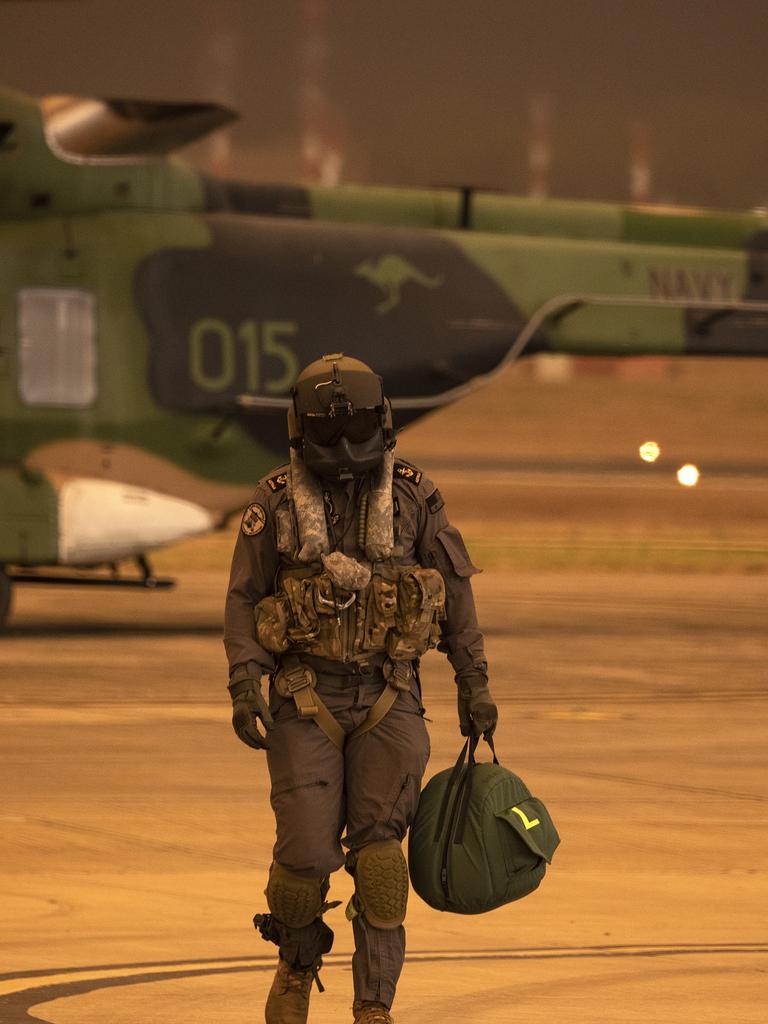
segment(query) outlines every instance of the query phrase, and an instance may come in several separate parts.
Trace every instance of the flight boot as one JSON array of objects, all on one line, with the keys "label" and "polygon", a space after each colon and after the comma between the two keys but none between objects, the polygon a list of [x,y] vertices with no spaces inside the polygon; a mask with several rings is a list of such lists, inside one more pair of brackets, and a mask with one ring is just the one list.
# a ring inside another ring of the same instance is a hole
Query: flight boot
[{"label": "flight boot", "polygon": [[265,1007],[265,1024],[306,1024],[308,1016],[310,992],[314,976],[312,970],[293,970],[285,960],[280,959]]},{"label": "flight boot", "polygon": [[355,1001],[353,1004],[354,1024],[395,1024],[388,1008],[379,1002],[369,1001]]}]

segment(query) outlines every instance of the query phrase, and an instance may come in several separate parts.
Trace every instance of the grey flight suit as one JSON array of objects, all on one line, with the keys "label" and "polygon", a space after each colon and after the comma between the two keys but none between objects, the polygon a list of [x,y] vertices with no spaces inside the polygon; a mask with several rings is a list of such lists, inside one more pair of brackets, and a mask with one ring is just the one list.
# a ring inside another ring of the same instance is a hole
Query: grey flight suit
[{"label": "grey flight suit", "polygon": [[[355,852],[370,843],[394,838],[402,842],[415,813],[430,748],[416,673],[410,691],[400,692],[390,712],[370,731],[351,739],[340,752],[313,721],[299,718],[292,698],[283,698],[270,687],[270,709],[276,722],[269,735],[268,765],[271,779],[271,801],[277,822],[274,860],[290,871],[312,878],[324,878],[346,863],[352,866]],[[478,629],[470,578],[475,572],[459,532],[450,525],[439,493],[419,469],[397,460],[393,480],[396,562],[438,569],[445,580],[446,596],[439,648],[446,653],[456,673],[484,659],[482,635]],[[263,648],[255,639],[254,606],[273,591],[281,557],[277,549],[276,512],[287,505],[286,465],[260,481],[236,541],[226,606],[224,641],[231,669],[252,660],[273,676],[277,657]],[[364,666],[301,655],[317,670],[317,692],[347,733],[360,724],[384,687],[383,654],[371,654]],[[353,958],[354,998],[391,1004],[405,955],[405,928],[376,929],[360,914],[352,920],[356,951]],[[364,557],[356,545],[359,501],[367,479],[346,484],[323,483],[332,548],[352,557]]]}]

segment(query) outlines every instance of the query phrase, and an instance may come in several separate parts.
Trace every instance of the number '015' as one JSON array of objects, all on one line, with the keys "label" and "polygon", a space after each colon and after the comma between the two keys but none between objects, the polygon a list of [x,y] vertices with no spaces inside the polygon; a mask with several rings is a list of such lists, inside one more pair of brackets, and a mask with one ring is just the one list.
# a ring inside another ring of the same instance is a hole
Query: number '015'
[{"label": "number '015'", "polygon": [[[296,378],[298,367],[296,355],[284,339],[295,335],[298,329],[296,323],[287,321],[263,321],[246,320],[234,330],[224,321],[212,317],[195,321],[189,332],[189,368],[192,381],[201,389],[212,392],[225,391],[235,383],[238,365],[243,357],[245,366],[244,388],[249,392],[263,391],[269,394],[284,394]],[[276,376],[262,376],[262,366],[265,358],[270,358],[283,368]]]}]

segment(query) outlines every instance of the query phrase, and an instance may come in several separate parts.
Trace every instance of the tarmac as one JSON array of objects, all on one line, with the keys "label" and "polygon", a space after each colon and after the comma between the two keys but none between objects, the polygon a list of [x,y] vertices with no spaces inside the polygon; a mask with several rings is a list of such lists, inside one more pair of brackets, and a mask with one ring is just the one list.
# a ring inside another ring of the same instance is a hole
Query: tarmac
[{"label": "tarmac", "polygon": [[[409,958],[394,1007],[397,1024],[460,1022],[764,1022],[768,989],[768,881],[765,715],[767,579],[744,576],[487,572],[477,579],[477,598],[486,630],[494,693],[500,705],[499,755],[549,805],[563,840],[541,889],[524,900],[475,919],[436,913],[412,895],[408,917]],[[11,630],[0,646],[3,684],[0,724],[3,777],[0,1021],[103,1024],[259,1021],[275,957],[250,927],[250,916],[261,909],[273,834],[265,764],[230,732],[219,632],[222,573],[188,572],[172,593],[96,595],[90,592],[21,589]],[[449,765],[459,750],[451,677],[440,655],[424,659],[425,690],[433,749],[428,775]],[[340,908],[329,915],[338,937],[324,972],[327,993],[313,996],[312,1022],[351,1020],[350,929]],[[351,882],[343,872],[334,878],[333,897],[347,900]]]},{"label": "tarmac", "polygon": [[[571,541],[602,546],[638,536],[688,537],[691,544],[765,546],[765,478],[698,488],[695,495],[633,479],[499,476],[486,465],[449,470],[439,480],[458,524],[474,537],[505,535],[517,554],[486,549],[488,569],[474,581],[481,623],[486,632],[492,689],[500,707],[498,754],[548,804],[563,841],[538,892],[519,902],[475,918],[436,913],[411,894],[407,923],[409,953],[393,1012],[396,1024],[515,1024],[764,1024],[768,1002],[768,809],[766,731],[768,572],[750,561],[661,572],[576,560],[554,568],[517,556],[526,545]],[[273,831],[264,758],[239,743],[231,730],[220,631],[230,533],[169,552],[160,568],[179,577],[178,589],[154,593],[19,587],[8,633],[0,639],[0,851],[0,1023],[5,1024],[211,1024],[259,1022],[274,963],[274,949],[257,938],[250,917],[262,909]],[[433,748],[428,777],[452,763],[460,748],[451,675],[443,657],[433,652],[424,659],[424,690]],[[340,908],[327,915],[337,941],[322,973],[328,991],[313,995],[313,1024],[351,1023],[351,930]],[[347,901],[352,880],[343,871],[334,876],[331,897]],[[445,444],[439,420],[431,436]]]}]

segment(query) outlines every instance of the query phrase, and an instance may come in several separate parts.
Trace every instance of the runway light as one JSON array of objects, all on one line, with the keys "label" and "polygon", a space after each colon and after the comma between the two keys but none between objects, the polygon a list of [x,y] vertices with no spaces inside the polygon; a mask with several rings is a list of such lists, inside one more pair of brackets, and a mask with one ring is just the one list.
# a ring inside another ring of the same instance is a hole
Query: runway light
[{"label": "runway light", "polygon": [[644,462],[651,463],[655,462],[660,457],[661,449],[657,442],[653,441],[648,441],[639,446],[639,453],[640,457]]},{"label": "runway light", "polygon": [[700,477],[700,473],[697,467],[692,464],[685,464],[677,470],[677,480],[682,486],[691,487],[695,486],[698,482]]}]

